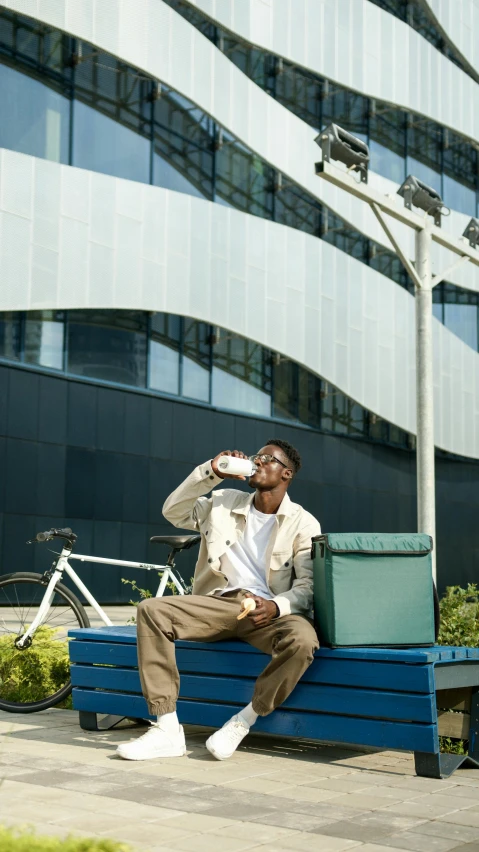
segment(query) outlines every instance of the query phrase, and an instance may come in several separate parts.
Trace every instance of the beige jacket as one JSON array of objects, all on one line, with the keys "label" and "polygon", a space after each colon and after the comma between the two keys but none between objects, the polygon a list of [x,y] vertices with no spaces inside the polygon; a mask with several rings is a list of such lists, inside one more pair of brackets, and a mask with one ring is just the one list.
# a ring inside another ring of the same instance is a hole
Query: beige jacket
[{"label": "beige jacket", "polygon": [[[204,496],[223,480],[213,473],[210,461],[196,467],[187,479],[164,501],[163,512],[165,518],[177,527],[199,531],[201,535],[200,551],[195,571],[193,589],[194,594],[210,595],[225,588],[227,579],[221,568],[220,559],[227,549],[243,536],[247,518],[254,495],[231,489],[216,490],[208,497]],[[286,493],[275,517],[275,523],[266,556],[266,581],[282,616],[292,613],[305,615],[311,617],[313,601],[313,581],[311,552],[311,538],[321,532],[320,523],[299,505],[292,502]]]}]

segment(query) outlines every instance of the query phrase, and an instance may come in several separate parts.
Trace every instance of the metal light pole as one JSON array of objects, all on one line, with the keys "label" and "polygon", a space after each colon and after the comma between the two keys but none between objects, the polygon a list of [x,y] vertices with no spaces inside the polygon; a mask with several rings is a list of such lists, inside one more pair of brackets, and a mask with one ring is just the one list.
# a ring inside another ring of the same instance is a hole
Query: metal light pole
[{"label": "metal light pole", "polygon": [[[444,233],[438,225],[432,223],[431,217],[423,216],[398,204],[399,198],[386,196],[369,187],[364,177],[359,181],[351,174],[331,165],[329,159],[325,159],[323,150],[323,161],[316,164],[316,174],[322,178],[369,204],[399,258],[415,285],[416,356],[417,480],[417,531],[426,533],[432,537],[435,545],[435,468],[432,321],[432,289],[461,264],[470,262],[479,267],[479,253],[464,239],[459,239]],[[389,226],[386,216],[395,219],[415,231],[415,261],[413,265],[398,243]],[[431,270],[431,251],[433,241],[459,256],[442,272],[433,276]],[[433,549],[433,574],[436,578],[436,553]],[[334,147],[332,153],[333,158],[342,160],[342,156],[334,157]],[[321,133],[319,139],[325,139]],[[365,144],[357,140],[360,146]]]}]

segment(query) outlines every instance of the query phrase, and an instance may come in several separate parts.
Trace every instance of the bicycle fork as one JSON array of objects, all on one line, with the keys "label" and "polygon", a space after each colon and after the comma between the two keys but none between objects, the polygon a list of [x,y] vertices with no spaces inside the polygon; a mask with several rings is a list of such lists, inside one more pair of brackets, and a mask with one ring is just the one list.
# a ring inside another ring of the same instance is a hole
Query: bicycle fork
[{"label": "bicycle fork", "polygon": [[41,625],[45,619],[49,611],[54,596],[56,584],[60,581],[62,574],[62,556],[60,556],[51,575],[44,595],[40,604],[38,612],[28,629],[19,637],[15,641],[15,645],[17,649],[22,650],[30,646],[33,637],[36,631]]}]

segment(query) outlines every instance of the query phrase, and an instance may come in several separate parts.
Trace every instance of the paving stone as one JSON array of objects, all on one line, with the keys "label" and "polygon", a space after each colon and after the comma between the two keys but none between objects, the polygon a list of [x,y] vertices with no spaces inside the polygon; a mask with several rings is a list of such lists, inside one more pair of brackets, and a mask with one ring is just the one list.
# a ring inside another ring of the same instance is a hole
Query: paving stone
[{"label": "paving stone", "polygon": [[142,800],[144,804],[154,807],[159,806],[162,808],[177,810],[183,812],[192,813],[211,812],[211,809],[217,807],[218,803],[214,798],[210,800],[187,795],[167,795],[160,799],[156,798]]},{"label": "paving stone", "polygon": [[277,850],[292,852],[312,852],[312,850],[317,849],[321,852],[340,852],[359,847],[359,843],[355,841],[323,835],[315,834],[313,839],[308,833],[303,833],[296,837],[281,839],[275,841]]},{"label": "paving stone", "polygon": [[237,839],[229,837],[218,837],[211,834],[199,835],[199,834],[178,841],[171,844],[173,849],[178,850],[183,850],[183,852],[240,852],[244,850],[250,849],[255,845],[254,840]]},{"label": "paving stone", "polygon": [[[326,820],[311,814],[303,814],[285,810],[281,811],[275,811],[258,817],[254,817],[250,819],[251,824],[258,822],[265,825],[273,825],[305,832],[311,832],[323,826],[331,824]],[[249,819],[245,815],[243,819]]]},{"label": "paving stone", "polygon": [[378,796],[359,793],[350,793],[348,794],[338,796],[335,800],[335,804],[340,806],[343,805],[347,807],[354,807],[358,809],[369,810],[376,810],[395,803],[401,803],[402,801],[401,797],[392,798],[385,800]]},{"label": "paving stone", "polygon": [[450,823],[442,820],[428,822],[418,825],[414,830],[415,832],[427,835],[456,839],[456,842],[460,841],[465,842],[479,841],[479,827],[467,826]]},{"label": "paving stone", "polygon": [[463,844],[454,848],[453,852],[478,852],[479,848],[479,845],[476,841],[471,843]]},{"label": "paving stone", "polygon": [[309,838],[309,844],[311,844],[311,839],[307,833],[300,832],[282,827],[262,824],[258,822],[253,823],[245,822],[231,821],[229,824],[219,829],[215,829],[210,833],[222,837],[233,837],[239,839],[247,839],[254,838],[255,843],[262,844],[282,841],[287,842],[290,848],[295,848],[292,843],[296,840],[304,837]]},{"label": "paving stone", "polygon": [[475,812],[474,813],[470,810],[463,810],[448,814],[438,818],[440,821],[444,820],[445,822],[474,827],[479,827],[479,813]]},{"label": "paving stone", "polygon": [[412,832],[400,832],[402,833],[392,834],[387,838],[382,840],[383,845],[401,849],[407,849],[413,852],[448,852],[454,848],[457,844],[457,840],[449,838],[444,838]]},{"label": "paving stone", "polygon": [[[424,803],[421,798],[395,804],[383,809],[384,812],[393,813],[408,816],[417,816],[418,818],[431,819],[440,817],[458,810],[456,803],[457,799],[450,799],[448,805],[441,805]],[[468,811],[461,811],[462,814]]]},{"label": "paving stone", "polygon": [[395,828],[386,826],[369,826],[356,823],[354,820],[336,822],[328,825],[309,830],[316,834],[321,834],[327,836],[332,836],[340,838],[365,842],[380,842],[393,832]]}]

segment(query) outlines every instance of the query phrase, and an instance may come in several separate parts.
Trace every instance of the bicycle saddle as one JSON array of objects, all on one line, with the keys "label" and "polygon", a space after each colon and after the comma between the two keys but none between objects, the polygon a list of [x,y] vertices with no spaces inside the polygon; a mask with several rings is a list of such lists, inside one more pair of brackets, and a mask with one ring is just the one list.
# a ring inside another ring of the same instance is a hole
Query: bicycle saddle
[{"label": "bicycle saddle", "polygon": [[170,536],[154,536],[150,538],[150,542],[167,545],[173,549],[178,551],[190,548],[199,542],[202,537],[198,534],[194,535]]}]

